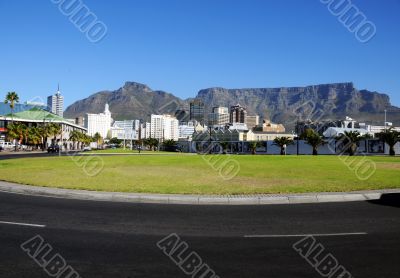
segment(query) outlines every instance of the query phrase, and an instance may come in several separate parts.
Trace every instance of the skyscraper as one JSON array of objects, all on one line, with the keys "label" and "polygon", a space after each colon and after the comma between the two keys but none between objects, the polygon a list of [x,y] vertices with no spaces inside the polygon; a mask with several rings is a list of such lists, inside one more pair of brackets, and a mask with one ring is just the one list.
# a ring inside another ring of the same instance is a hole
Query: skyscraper
[{"label": "skyscraper", "polygon": [[47,104],[49,112],[50,112],[57,115],[61,117],[63,117],[63,107],[64,99],[60,92],[59,87],[59,85],[57,91],[54,95],[48,96],[47,100]]},{"label": "skyscraper", "polygon": [[211,126],[223,126],[229,123],[229,111],[227,107],[214,107],[213,110],[213,112],[209,114],[208,119],[208,124]]},{"label": "skyscraper", "polygon": [[195,99],[194,101],[190,102],[190,121],[195,120],[203,124],[205,119],[205,115],[204,104],[201,99]]},{"label": "skyscraper", "polygon": [[246,124],[246,119],[247,113],[246,109],[238,104],[234,106],[231,106],[230,113],[230,123],[232,124],[237,123],[241,123]]},{"label": "skyscraper", "polygon": [[151,117],[151,129],[150,134],[151,138],[159,139],[160,141],[169,140],[171,139],[177,141],[179,138],[179,121],[174,117],[170,115],[156,115],[152,114]]},{"label": "skyscraper", "polygon": [[87,128],[87,131],[90,136],[94,136],[97,132],[98,133],[100,134],[102,138],[106,138],[108,137],[112,122],[111,113],[109,109],[109,106],[106,102],[104,112],[99,114],[89,114],[91,113],[86,114],[85,119],[85,128]]}]

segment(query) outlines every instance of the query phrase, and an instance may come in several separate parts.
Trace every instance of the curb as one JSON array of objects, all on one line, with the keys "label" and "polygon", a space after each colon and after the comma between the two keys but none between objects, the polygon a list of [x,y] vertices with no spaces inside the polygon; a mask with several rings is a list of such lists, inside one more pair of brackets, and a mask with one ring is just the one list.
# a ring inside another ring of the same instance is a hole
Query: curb
[{"label": "curb", "polygon": [[124,193],[102,192],[78,190],[61,189],[24,185],[0,181],[0,192],[20,194],[37,196],[83,200],[121,202],[159,204],[201,205],[262,205],[285,204],[300,204],[319,203],[340,202],[363,201],[377,200],[381,198],[383,194],[400,193],[400,189],[368,191],[360,191],[348,193],[331,193],[279,194],[243,195],[214,196],[202,195],[153,194],[139,193]]}]

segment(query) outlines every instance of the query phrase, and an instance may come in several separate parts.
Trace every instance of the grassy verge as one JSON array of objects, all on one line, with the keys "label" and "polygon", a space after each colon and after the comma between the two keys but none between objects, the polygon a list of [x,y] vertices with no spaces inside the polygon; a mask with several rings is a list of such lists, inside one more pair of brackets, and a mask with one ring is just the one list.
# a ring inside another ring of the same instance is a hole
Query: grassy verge
[{"label": "grassy verge", "polygon": [[[234,159],[240,167],[238,174],[231,180],[224,180],[220,175],[218,170],[213,169],[200,155],[190,156],[147,156],[119,156],[101,157],[105,167],[95,176],[89,176],[83,171],[96,166],[95,161],[91,160],[85,161],[89,157],[81,157],[79,163],[68,157],[28,158],[4,160],[0,160],[0,179],[7,181],[33,185],[73,189],[119,192],[175,193],[190,194],[237,194],[322,192],[365,190],[391,188],[400,188],[400,157],[368,157],[376,164],[376,170],[370,178],[364,181],[357,178],[355,170],[348,167],[337,156],[320,156],[316,157],[308,156],[222,156],[222,159]],[[364,157],[356,157],[352,165],[356,165]],[[206,156],[207,160],[218,156]]]},{"label": "grassy verge", "polygon": [[[119,148],[115,149],[113,149],[97,150],[87,151],[89,152],[84,152],[85,154],[89,153],[90,154],[103,154],[107,153],[114,154],[137,154],[139,153],[138,150],[134,150]],[[141,154],[161,154],[159,153],[166,154],[177,154],[174,152],[154,151],[143,151],[142,149]]]}]

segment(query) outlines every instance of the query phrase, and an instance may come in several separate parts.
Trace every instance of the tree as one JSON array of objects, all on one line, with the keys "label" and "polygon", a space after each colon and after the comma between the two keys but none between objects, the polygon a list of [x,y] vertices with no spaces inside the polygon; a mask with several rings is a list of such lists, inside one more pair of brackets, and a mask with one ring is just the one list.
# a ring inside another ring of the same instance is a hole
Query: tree
[{"label": "tree", "polygon": [[36,127],[32,127],[28,129],[28,143],[34,145],[35,149],[41,143],[42,139],[42,134],[40,128]]},{"label": "tree", "polygon": [[322,137],[322,136],[313,130],[311,129],[307,129],[301,136],[301,138],[304,138],[307,144],[311,146],[312,146],[312,154],[314,155],[318,155],[318,148],[322,145],[326,144],[326,142]]},{"label": "tree", "polygon": [[22,141],[23,140],[24,130],[23,132],[24,127],[21,123],[15,122],[16,123],[9,124],[7,127],[8,132],[7,135],[10,139]]},{"label": "tree", "polygon": [[251,141],[253,142],[249,142],[249,147],[252,152],[252,155],[255,155],[256,153],[256,149],[261,146],[261,142],[257,141]]},{"label": "tree", "polygon": [[99,132],[96,132],[93,137],[93,139],[97,144],[97,148],[99,148],[99,144],[100,145],[103,138],[102,137]]},{"label": "tree", "polygon": [[[26,125],[19,123],[12,123],[7,126],[8,132],[8,137],[9,137],[14,140],[18,140],[18,142],[20,145],[23,141],[27,133],[27,129]],[[15,152],[17,149],[17,144],[15,144]]]},{"label": "tree", "polygon": [[122,140],[121,140],[116,137],[112,138],[111,138],[109,142],[110,144],[119,145],[122,143]]},{"label": "tree", "polygon": [[273,141],[273,145],[279,146],[281,150],[280,153],[281,155],[285,155],[285,148],[290,145],[294,144],[293,139],[292,139],[288,137],[276,137]]},{"label": "tree", "polygon": [[52,136],[52,126],[47,124],[44,124],[40,129],[40,130],[42,133],[42,150],[45,151],[46,147],[47,140],[49,136]]},{"label": "tree", "polygon": [[57,136],[61,134],[61,125],[56,123],[51,123],[47,125],[48,127],[48,134],[53,137],[53,144],[57,143],[56,142]]},{"label": "tree", "polygon": [[222,146],[223,154],[224,154],[228,153],[227,152],[228,147],[230,143],[225,141],[221,142],[220,143],[221,148]]},{"label": "tree", "polygon": [[69,138],[73,143],[73,147],[75,150],[76,144],[75,146],[75,142],[80,142],[84,140],[82,139],[84,139],[82,135],[83,135],[82,133],[76,130],[75,130],[71,132]]},{"label": "tree", "polygon": [[353,156],[356,152],[358,147],[357,143],[363,139],[363,138],[358,131],[349,131],[351,132],[345,131],[344,134],[343,134],[337,138],[340,142],[341,141],[344,146],[344,152],[348,152],[350,156]]},{"label": "tree", "polygon": [[17,93],[15,92],[8,92],[5,99],[5,103],[10,105],[11,110],[11,114],[12,122],[13,124],[13,118],[15,103],[18,103],[19,101],[19,97]]},{"label": "tree", "polygon": [[394,147],[398,141],[399,143],[400,141],[400,132],[393,130],[393,128],[389,128],[391,129],[386,129],[386,130],[377,134],[377,137],[389,146],[389,154],[390,156],[394,156],[396,155]]},{"label": "tree", "polygon": [[175,151],[176,149],[176,141],[172,139],[168,139],[163,142],[163,144],[165,151]]},{"label": "tree", "polygon": [[148,138],[144,140],[144,144],[148,146],[150,146],[148,147],[152,150],[155,150],[155,147],[157,147],[159,142],[158,139],[152,138]]}]

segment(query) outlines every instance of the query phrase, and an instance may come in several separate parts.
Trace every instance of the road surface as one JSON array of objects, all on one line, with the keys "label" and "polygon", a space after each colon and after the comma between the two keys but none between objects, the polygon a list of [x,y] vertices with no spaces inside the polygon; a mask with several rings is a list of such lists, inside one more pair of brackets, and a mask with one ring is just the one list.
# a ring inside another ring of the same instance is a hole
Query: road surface
[{"label": "road surface", "polygon": [[400,277],[400,195],[387,195],[380,201],[291,205],[247,206],[205,206],[138,204],[73,200],[0,193],[0,278],[49,277],[43,268],[21,249],[21,244],[38,235],[74,269],[82,277],[132,277],[192,277],[183,272],[156,244],[170,234],[176,234],[188,247],[182,257],[194,252],[216,273],[215,277],[323,277],[291,246],[308,235],[314,235],[317,243],[321,244],[330,255],[354,277],[370,278]]}]

